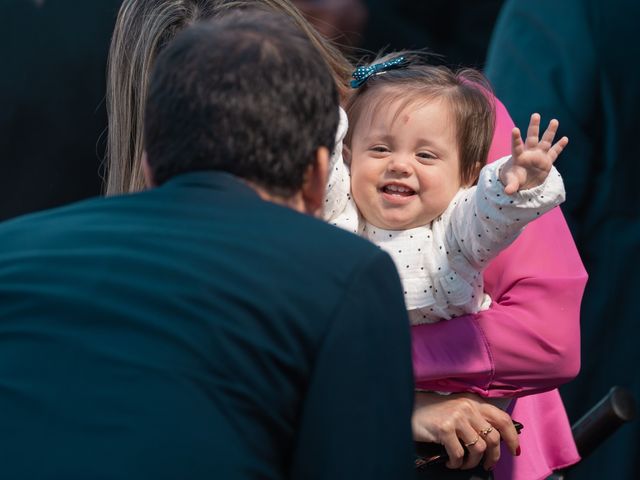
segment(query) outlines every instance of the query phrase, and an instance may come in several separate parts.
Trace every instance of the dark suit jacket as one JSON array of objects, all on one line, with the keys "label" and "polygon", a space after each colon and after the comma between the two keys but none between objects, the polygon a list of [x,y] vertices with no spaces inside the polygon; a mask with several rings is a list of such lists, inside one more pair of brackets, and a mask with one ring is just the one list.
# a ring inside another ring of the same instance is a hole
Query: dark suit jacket
[{"label": "dark suit jacket", "polygon": [[0,468],[3,478],[40,479],[177,479],[182,478],[259,479],[373,479],[408,478],[412,471],[410,419],[413,398],[408,327],[400,284],[391,260],[376,247],[363,240],[314,219],[260,199],[252,190],[228,174],[205,172],[184,175],[159,188],[136,195],[96,199],[0,224]]}]

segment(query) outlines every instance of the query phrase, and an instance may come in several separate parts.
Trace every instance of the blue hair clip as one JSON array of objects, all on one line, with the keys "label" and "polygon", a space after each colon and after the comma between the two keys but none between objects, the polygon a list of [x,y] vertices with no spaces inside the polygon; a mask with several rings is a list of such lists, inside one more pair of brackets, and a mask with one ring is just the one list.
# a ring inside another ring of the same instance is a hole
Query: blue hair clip
[{"label": "blue hair clip", "polygon": [[371,65],[358,67],[352,74],[353,79],[350,83],[352,88],[358,88],[365,84],[370,77],[377,74],[401,67],[408,63],[403,55],[384,62]]}]

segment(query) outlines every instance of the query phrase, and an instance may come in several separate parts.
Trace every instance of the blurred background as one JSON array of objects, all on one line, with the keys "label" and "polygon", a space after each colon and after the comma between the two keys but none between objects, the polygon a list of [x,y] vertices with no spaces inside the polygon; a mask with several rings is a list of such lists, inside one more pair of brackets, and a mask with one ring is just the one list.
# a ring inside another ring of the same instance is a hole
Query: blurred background
[{"label": "blurred background", "polygon": [[[640,149],[636,129],[640,112],[640,44],[635,22],[640,16],[640,2],[634,0],[375,0],[302,0],[294,2],[324,35],[342,44],[344,51],[355,58],[384,49],[425,48],[434,53],[433,61],[454,67],[471,66],[484,70],[519,127],[525,126],[531,112],[540,112],[544,119],[559,118],[561,135],[568,135],[571,143],[557,164],[567,184],[567,203],[562,206],[590,277],[582,309],[582,370],[579,378],[561,389],[571,421],[575,421],[615,384],[628,387],[637,397],[640,393],[639,359],[640,307],[634,296],[640,293],[640,201],[636,198],[640,176]],[[2,5],[0,100],[0,220],[100,194],[106,129],[104,101],[106,58],[111,34],[120,0],[3,0]],[[636,422],[626,425],[573,472],[572,479],[640,479],[640,428]]]},{"label": "blurred background", "polygon": [[104,152],[106,127],[105,94],[105,67],[111,34],[120,0],[81,1],[77,0],[3,0],[2,5],[2,27],[0,33],[0,153],[2,161],[0,173],[0,220],[99,194],[101,188],[99,168]]}]

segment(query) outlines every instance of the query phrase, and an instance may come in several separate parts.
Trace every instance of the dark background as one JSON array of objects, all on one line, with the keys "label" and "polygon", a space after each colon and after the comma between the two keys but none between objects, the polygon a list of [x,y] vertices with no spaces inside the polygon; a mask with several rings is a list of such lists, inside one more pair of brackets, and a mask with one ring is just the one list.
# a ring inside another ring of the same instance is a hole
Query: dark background
[{"label": "dark background", "polygon": [[110,38],[120,1],[110,0],[89,1],[51,0],[40,5],[28,0],[5,0],[2,4],[2,27],[0,31],[0,157],[0,219],[55,206],[98,194],[101,188],[99,170],[105,143],[100,137],[106,132],[106,115],[103,102],[105,91],[105,66]]}]

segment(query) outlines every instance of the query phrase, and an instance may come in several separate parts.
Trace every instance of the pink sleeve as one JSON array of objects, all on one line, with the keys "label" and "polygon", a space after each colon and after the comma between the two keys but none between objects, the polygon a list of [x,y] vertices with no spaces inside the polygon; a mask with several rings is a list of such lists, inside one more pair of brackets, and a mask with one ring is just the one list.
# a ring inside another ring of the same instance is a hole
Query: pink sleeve
[{"label": "pink sleeve", "polygon": [[[535,393],[552,389],[576,376],[579,369],[579,308],[587,276],[570,233],[560,210],[556,208],[530,224],[513,244],[492,261],[484,275],[486,289],[493,301],[490,309],[479,313],[437,323],[412,327],[414,368],[417,388],[444,391],[469,391],[490,397],[513,396]],[[491,161],[510,153],[510,132],[514,125],[503,105],[497,101],[496,131],[489,156]]]}]

